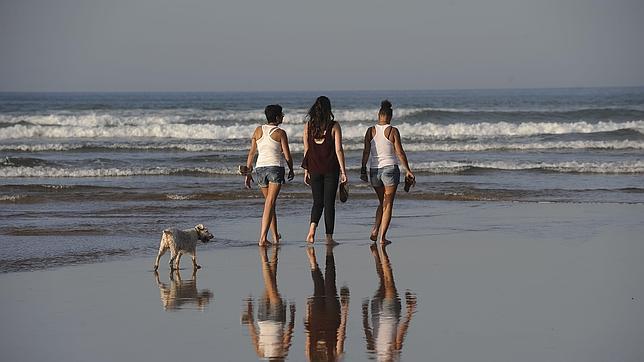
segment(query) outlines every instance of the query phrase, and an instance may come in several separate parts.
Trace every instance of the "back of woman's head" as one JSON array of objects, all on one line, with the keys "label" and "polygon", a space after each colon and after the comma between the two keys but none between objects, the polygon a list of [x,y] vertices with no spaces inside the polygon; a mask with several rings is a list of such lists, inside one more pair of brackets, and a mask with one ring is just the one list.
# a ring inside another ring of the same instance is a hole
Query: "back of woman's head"
[{"label": "back of woman's head", "polygon": [[278,123],[278,117],[280,117],[281,116],[283,111],[282,107],[278,104],[273,104],[265,107],[265,115],[268,123]]},{"label": "back of woman's head", "polygon": [[392,105],[390,101],[386,99],[381,102],[381,107],[379,111],[379,116],[384,116],[388,118],[386,119],[391,119],[393,114]]},{"label": "back of woman's head", "polygon": [[319,96],[309,110],[307,116],[309,123],[309,130],[314,138],[322,138],[327,127],[333,122],[334,118],[331,108],[331,103],[328,97],[324,96]]}]

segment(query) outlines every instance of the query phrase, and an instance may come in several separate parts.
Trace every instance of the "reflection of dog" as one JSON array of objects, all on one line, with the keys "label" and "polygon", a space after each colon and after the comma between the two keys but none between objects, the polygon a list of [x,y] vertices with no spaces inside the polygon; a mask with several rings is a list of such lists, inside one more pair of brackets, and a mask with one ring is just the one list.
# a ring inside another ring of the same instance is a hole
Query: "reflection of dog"
[{"label": "reflection of dog", "polygon": [[203,310],[205,306],[209,303],[213,296],[212,292],[208,289],[198,290],[196,282],[196,271],[193,271],[192,278],[188,281],[183,281],[179,271],[170,271],[170,285],[160,282],[159,275],[155,270],[155,277],[159,288],[161,300],[165,311],[181,309],[184,304],[196,304],[198,308]]},{"label": "reflection of dog", "polygon": [[181,230],[173,228],[164,230],[160,243],[159,251],[154,266],[154,271],[158,269],[160,257],[170,248],[171,253],[171,257],[169,261],[170,269],[179,269],[179,265],[180,259],[183,253],[188,253],[192,255],[193,269],[197,269],[202,268],[196,262],[196,245],[198,241],[207,242],[214,237],[201,223],[191,229]]}]

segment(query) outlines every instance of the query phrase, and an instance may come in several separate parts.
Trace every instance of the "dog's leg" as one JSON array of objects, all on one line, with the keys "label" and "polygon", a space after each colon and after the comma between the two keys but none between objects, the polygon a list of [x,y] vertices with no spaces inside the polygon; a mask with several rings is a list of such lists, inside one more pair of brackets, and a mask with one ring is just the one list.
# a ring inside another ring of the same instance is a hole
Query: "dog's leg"
[{"label": "dog's leg", "polygon": [[167,246],[166,248],[163,244],[159,249],[158,254],[155,261],[154,268],[155,271],[158,270],[160,258],[164,255],[167,250]]},{"label": "dog's leg", "polygon": [[183,252],[178,252],[177,255],[176,264],[175,262],[176,268],[178,271],[180,268],[180,260],[183,254]]},{"label": "dog's leg", "polygon": [[201,268],[201,266],[197,264],[196,259],[196,251],[193,251],[192,253],[193,271]]},{"label": "dog's leg", "polygon": [[171,257],[169,263],[170,269],[173,270],[175,269],[175,261],[178,255],[177,250],[176,252],[175,248],[172,248],[170,249],[171,253]]}]

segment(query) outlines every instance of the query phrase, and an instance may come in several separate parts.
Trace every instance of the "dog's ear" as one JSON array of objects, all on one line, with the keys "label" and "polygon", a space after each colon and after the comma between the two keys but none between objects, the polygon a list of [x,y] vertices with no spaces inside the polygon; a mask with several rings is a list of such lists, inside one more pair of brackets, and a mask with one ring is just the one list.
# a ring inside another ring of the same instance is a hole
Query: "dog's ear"
[{"label": "dog's ear", "polygon": [[201,231],[204,230],[204,226],[203,224],[199,224],[195,226],[195,228],[197,231]]}]

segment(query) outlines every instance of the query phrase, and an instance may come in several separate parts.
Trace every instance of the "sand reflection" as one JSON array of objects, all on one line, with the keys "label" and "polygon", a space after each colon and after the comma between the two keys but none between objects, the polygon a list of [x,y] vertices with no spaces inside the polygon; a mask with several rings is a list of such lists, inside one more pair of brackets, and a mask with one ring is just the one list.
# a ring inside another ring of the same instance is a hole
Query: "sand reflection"
[{"label": "sand reflection", "polygon": [[349,304],[349,291],[348,287],[342,287],[338,298],[336,283],[336,273],[333,246],[326,246],[324,276],[319,268],[314,247],[307,247],[307,251],[314,288],[314,295],[308,298],[305,318],[306,344],[306,355],[309,361],[334,361],[340,358],[344,352],[344,346]]},{"label": "sand reflection", "polygon": [[[272,248],[272,254],[269,261],[267,246],[259,246],[260,261],[262,265],[262,272],[264,283],[264,291],[262,297],[257,300],[257,315],[255,319],[254,302],[251,297],[245,301],[245,309],[242,315],[242,324],[247,326],[252,343],[259,358],[273,360],[284,360],[288,355],[295,323],[295,305],[287,303],[280,295],[277,284],[277,270],[279,247],[275,245]],[[287,325],[287,305],[289,312],[289,321]]]},{"label": "sand reflection", "polygon": [[386,251],[386,246],[377,247],[375,243],[370,246],[380,283],[379,287],[371,301],[371,324],[369,320],[369,303],[366,299],[362,304],[362,313],[363,325],[368,353],[375,354],[377,361],[393,361],[399,359],[410,323],[416,309],[416,295],[410,292],[405,292],[406,312],[401,321],[402,304],[395,284],[391,262]]},{"label": "sand reflection", "polygon": [[159,273],[155,271],[154,273],[157,284],[159,288],[161,300],[164,310],[169,311],[196,307],[202,311],[208,305],[213,297],[213,293],[208,289],[197,290],[197,281],[196,270],[192,272],[191,279],[187,280],[183,280],[179,270],[174,270],[169,273],[169,283],[164,283],[160,281]]}]

